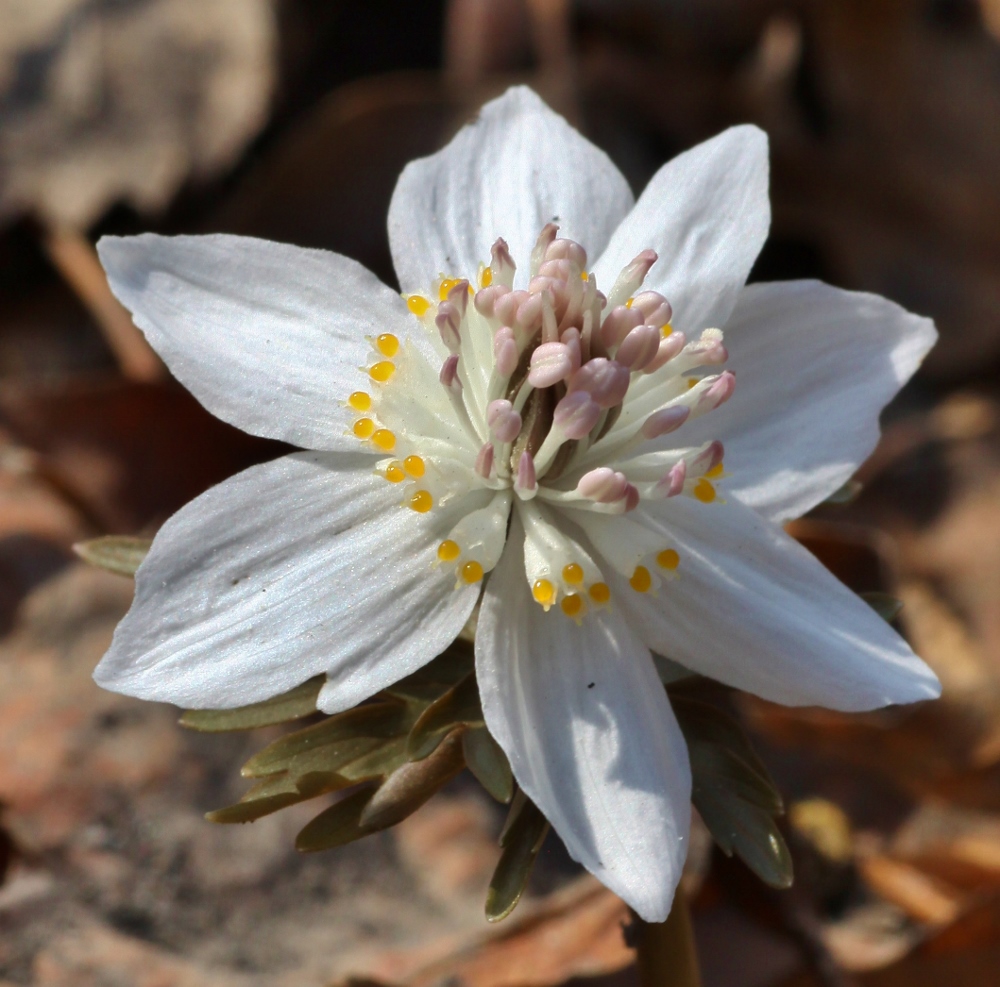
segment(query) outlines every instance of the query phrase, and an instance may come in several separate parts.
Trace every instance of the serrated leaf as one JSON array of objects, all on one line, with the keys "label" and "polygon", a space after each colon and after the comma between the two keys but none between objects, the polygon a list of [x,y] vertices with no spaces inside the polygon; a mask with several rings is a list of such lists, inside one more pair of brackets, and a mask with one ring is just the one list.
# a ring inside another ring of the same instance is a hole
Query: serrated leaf
[{"label": "serrated leaf", "polygon": [[873,591],[861,593],[861,598],[867,603],[887,622],[892,623],[899,615],[903,608],[903,604],[901,600],[887,593]]},{"label": "serrated leaf", "polygon": [[486,728],[468,729],[462,736],[464,758],[468,768],[489,794],[502,803],[509,803],[513,797],[514,783],[511,767],[505,753]]},{"label": "serrated leaf", "polygon": [[847,481],[844,485],[832,493],[824,502],[825,504],[836,505],[846,505],[852,503],[860,494],[863,488],[862,484],[858,481],[853,479]]},{"label": "serrated leaf", "polygon": [[772,887],[783,889],[791,886],[793,879],[793,868],[790,854],[772,816],[765,810],[735,796],[718,791],[711,793],[701,790],[693,793],[692,799],[713,837],[727,855],[737,854],[757,876]]},{"label": "serrated leaf", "polygon": [[92,565],[120,575],[132,577],[148,553],[153,539],[127,536],[103,536],[74,544],[73,549],[80,558]]},{"label": "serrated leaf", "polygon": [[[336,764],[341,757],[351,760],[378,746],[378,741],[407,733],[416,714],[405,704],[392,700],[363,705],[330,717],[322,722],[279,738],[249,759],[243,767],[242,774],[246,777],[260,777],[289,770],[295,758],[325,747],[329,748],[330,765]],[[351,747],[350,742],[358,742],[356,747]]]},{"label": "serrated leaf", "polygon": [[310,821],[298,834],[295,844],[299,852],[316,852],[347,844],[371,833],[376,830],[360,825],[360,815],[377,789],[375,785],[367,785],[342,799]]},{"label": "serrated leaf", "polygon": [[495,922],[502,920],[512,912],[523,894],[539,851],[548,832],[549,824],[542,812],[519,790],[513,801],[501,838],[502,852],[488,889],[485,910],[488,921]]},{"label": "serrated leaf", "polygon": [[316,699],[324,681],[322,676],[317,676],[284,694],[256,704],[231,710],[188,710],[183,713],[179,721],[183,727],[201,732],[226,732],[247,730],[289,722],[303,718],[316,712]]},{"label": "serrated leaf", "polygon": [[458,726],[483,726],[484,722],[477,682],[474,673],[470,673],[427,707],[416,721],[410,732],[407,745],[408,754],[411,760],[419,760],[432,753],[447,733]]},{"label": "serrated leaf", "polygon": [[413,813],[462,770],[465,764],[462,752],[461,729],[457,729],[448,735],[432,754],[420,761],[407,761],[389,775],[364,808],[360,818],[361,825],[377,829],[394,825]]}]

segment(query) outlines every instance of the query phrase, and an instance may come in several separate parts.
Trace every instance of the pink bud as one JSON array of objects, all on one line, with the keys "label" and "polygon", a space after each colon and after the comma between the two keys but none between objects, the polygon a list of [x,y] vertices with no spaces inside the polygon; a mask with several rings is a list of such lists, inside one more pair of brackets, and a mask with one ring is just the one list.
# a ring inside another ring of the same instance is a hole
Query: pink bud
[{"label": "pink bud", "polygon": [[483,445],[478,454],[474,466],[475,472],[484,478],[489,479],[492,471],[494,460],[494,447],[492,443],[487,443]]},{"label": "pink bud", "polygon": [[723,371],[699,397],[694,410],[700,415],[717,408],[728,400],[735,391],[736,381],[735,374],[731,371]]},{"label": "pink bud", "polygon": [[611,349],[619,345],[631,329],[643,323],[644,319],[643,314],[621,305],[612,310],[605,319],[600,330],[600,337],[605,346]]},{"label": "pink bud", "polygon": [[519,359],[519,353],[513,331],[510,327],[504,326],[499,329],[495,335],[493,348],[496,373],[501,377],[508,378],[515,372]]},{"label": "pink bud", "polygon": [[491,432],[497,440],[504,443],[511,442],[519,435],[522,425],[522,419],[520,414],[514,410],[510,401],[503,399],[499,399],[490,403],[487,409],[487,422]]},{"label": "pink bud", "polygon": [[682,351],[686,343],[685,334],[676,331],[667,337],[661,339],[656,355],[653,359],[645,368],[644,372],[650,374],[658,370]]},{"label": "pink bud", "polygon": [[641,428],[641,433],[645,439],[653,439],[676,430],[690,417],[690,409],[685,406],[673,406],[659,410],[648,417]]},{"label": "pink bud", "polygon": [[601,408],[586,391],[578,391],[567,394],[556,406],[553,418],[555,427],[568,439],[579,439],[588,434],[600,418]]},{"label": "pink bud", "polygon": [[566,344],[559,342],[541,344],[532,353],[528,378],[530,384],[536,388],[548,387],[565,379],[573,370],[573,354]]},{"label": "pink bud", "polygon": [[516,486],[520,489],[526,491],[533,491],[537,486],[536,474],[533,457],[526,451],[523,452],[519,461],[518,468]]},{"label": "pink bud", "polygon": [[644,291],[634,297],[631,309],[642,313],[645,323],[660,328],[670,323],[673,314],[671,305],[663,295],[654,291]]},{"label": "pink bud", "polygon": [[457,375],[459,363],[459,355],[453,354],[445,360],[440,371],[439,380],[448,390],[461,391],[462,387],[461,382]]},{"label": "pink bud", "polygon": [[631,330],[620,344],[615,357],[617,361],[632,370],[637,371],[641,370],[648,366],[657,355],[662,336],[658,328],[648,325],[640,325]]},{"label": "pink bud", "polygon": [[586,391],[600,407],[605,409],[617,406],[622,403],[629,387],[630,379],[629,369],[616,361],[598,357],[590,360],[571,376],[569,383],[569,392]]},{"label": "pink bud", "polygon": [[460,348],[460,318],[457,309],[449,302],[443,302],[439,307],[435,322],[445,345],[452,353],[456,353]]},{"label": "pink bud", "polygon": [[629,485],[627,479],[623,473],[617,472],[607,467],[600,467],[588,472],[578,481],[577,492],[587,499],[602,503],[612,503],[619,500],[625,496]]}]

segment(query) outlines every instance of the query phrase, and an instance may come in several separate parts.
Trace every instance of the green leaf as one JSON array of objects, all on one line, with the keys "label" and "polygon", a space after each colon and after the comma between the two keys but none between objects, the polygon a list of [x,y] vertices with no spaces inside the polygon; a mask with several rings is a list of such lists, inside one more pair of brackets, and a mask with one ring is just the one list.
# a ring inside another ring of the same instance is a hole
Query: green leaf
[{"label": "green leaf", "polygon": [[451,732],[430,756],[418,761],[407,761],[389,775],[364,808],[360,818],[361,825],[375,829],[382,829],[396,824],[412,814],[464,768],[465,764],[462,752],[461,728]]},{"label": "green leaf", "polygon": [[295,845],[300,852],[316,852],[347,844],[375,831],[373,828],[363,826],[360,822],[361,814],[376,791],[376,785],[367,785],[340,800],[313,819],[298,834]]},{"label": "green leaf", "polygon": [[658,674],[664,685],[670,685],[676,682],[693,677],[695,673],[675,661],[653,652],[652,657]]},{"label": "green leaf", "polygon": [[707,791],[728,793],[737,798],[755,805],[772,815],[781,815],[784,807],[780,794],[767,778],[760,775],[731,749],[717,744],[702,742],[689,743],[689,751],[693,776],[697,778],[701,788]]},{"label": "green leaf", "polygon": [[852,503],[860,494],[863,488],[862,484],[858,481],[853,479],[846,482],[843,486],[839,488],[826,499],[825,504],[836,505],[842,506]]},{"label": "green leaf", "polygon": [[[406,704],[391,700],[363,705],[328,718],[319,723],[280,738],[257,753],[243,766],[242,773],[245,777],[260,777],[289,770],[295,758],[322,748],[333,748],[329,753],[331,770],[344,759],[351,760],[378,746],[378,742],[408,732],[415,714]],[[357,742],[355,747],[346,742]]]},{"label": "green leaf", "polygon": [[316,699],[323,683],[323,676],[317,676],[284,694],[256,704],[231,710],[188,710],[183,713],[179,721],[183,727],[201,732],[222,732],[246,730],[289,722],[306,717],[316,712]]},{"label": "green leaf", "polygon": [[457,639],[447,650],[417,671],[404,679],[383,690],[385,694],[406,700],[431,703],[474,670],[474,653],[470,643]]},{"label": "green leaf", "polygon": [[320,775],[316,774],[295,779],[285,775],[267,778],[251,788],[238,803],[206,814],[206,819],[214,823],[227,824],[251,822],[291,805],[308,800],[328,792],[351,786],[352,782],[334,775]]},{"label": "green leaf", "polygon": [[408,739],[408,753],[411,760],[419,760],[431,754],[447,733],[457,726],[483,726],[484,722],[475,673],[471,673],[429,705],[415,722]]},{"label": "green leaf", "polygon": [[74,544],[73,549],[80,558],[92,565],[120,575],[132,577],[148,553],[153,539],[124,536],[103,536]]},{"label": "green leaf", "polygon": [[513,797],[514,783],[511,767],[504,752],[485,727],[468,729],[462,736],[464,758],[469,769],[490,795],[502,803],[509,803]]},{"label": "green leaf", "polygon": [[488,890],[485,910],[488,921],[495,922],[502,920],[512,912],[523,894],[536,859],[549,829],[549,824],[542,812],[519,790],[514,798],[500,842],[503,849]]},{"label": "green leaf", "polygon": [[899,615],[903,608],[903,604],[901,600],[887,593],[874,591],[861,593],[861,598],[873,608],[885,621],[892,623]]}]

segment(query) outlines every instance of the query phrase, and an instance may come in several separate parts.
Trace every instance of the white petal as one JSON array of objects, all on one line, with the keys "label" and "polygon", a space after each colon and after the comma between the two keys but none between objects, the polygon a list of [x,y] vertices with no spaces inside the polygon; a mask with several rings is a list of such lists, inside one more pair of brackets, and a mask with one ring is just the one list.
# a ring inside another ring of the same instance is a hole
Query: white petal
[{"label": "white petal", "polygon": [[642,249],[653,248],[659,255],[643,287],[661,292],[670,302],[674,310],[673,326],[692,337],[702,329],[724,324],[767,236],[770,223],[768,144],[766,134],[752,125],[732,128],[670,161],[654,176],[632,210],[619,227],[594,268],[599,284],[609,289],[621,271]]},{"label": "white petal", "polygon": [[732,477],[723,483],[725,490],[777,522],[802,515],[845,483],[877,445],[879,412],[915,371],[938,336],[932,323],[876,295],[842,291],[816,281],[748,285],[724,331],[730,367],[737,375],[736,392],[725,406],[680,430],[685,443],[718,437],[725,444],[725,465]]},{"label": "white petal", "polygon": [[255,702],[282,692],[320,672],[331,676],[320,703],[327,712],[349,707],[418,668],[442,651],[461,631],[478,596],[479,586],[454,590],[454,574],[434,568],[439,527],[453,524],[456,517],[438,509],[422,516],[399,506],[401,492],[370,472],[370,459],[356,455],[300,453],[252,468],[214,488],[181,510],[163,526],[137,576],[135,601],[94,675],[98,683],[115,691],[192,708],[228,708]]},{"label": "white petal", "polygon": [[627,617],[649,647],[691,669],[774,702],[792,706],[815,705],[846,711],[859,711],[938,697],[941,690],[934,674],[884,620],[826,570],[806,549],[737,500],[707,505],[680,496],[644,512],[643,522],[662,533],[665,545],[678,550],[681,559],[676,578],[661,588],[657,597],[635,593],[617,576],[612,587]]},{"label": "white petal", "polygon": [[476,636],[477,674],[487,726],[508,755],[518,783],[550,820],[572,856],[650,922],[666,919],[687,851],[690,810],[691,777],[685,743],[645,647],[614,612],[591,614],[578,626],[555,608],[547,614],[532,600],[525,581],[520,524],[515,515],[508,547],[486,588]]},{"label": "white petal", "polygon": [[480,262],[490,262],[490,248],[498,237],[504,237],[518,266],[517,284],[527,284],[530,252],[543,226],[551,221],[560,225],[560,235],[580,241],[593,259],[600,255],[618,223],[634,202],[628,184],[609,158],[545,105],[532,90],[518,86],[482,108],[476,119],[435,155],[409,163],[400,176],[389,210],[389,236],[396,272],[404,292],[426,291],[437,276],[474,277]]},{"label": "white petal", "polygon": [[314,449],[355,451],[359,443],[349,431],[354,415],[344,404],[349,394],[372,384],[359,369],[374,362],[366,337],[388,332],[404,337],[415,324],[402,299],[356,262],[334,253],[227,235],[165,237],[147,234],[131,238],[103,237],[97,247],[112,288],[175,376],[214,414],[248,432]]}]

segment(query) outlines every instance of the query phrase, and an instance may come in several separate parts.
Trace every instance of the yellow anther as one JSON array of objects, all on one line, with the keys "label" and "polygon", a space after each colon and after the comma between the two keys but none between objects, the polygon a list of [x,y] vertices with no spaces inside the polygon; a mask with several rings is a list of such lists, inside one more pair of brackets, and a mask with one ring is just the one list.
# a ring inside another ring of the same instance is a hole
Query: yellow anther
[{"label": "yellow anther", "polygon": [[560,607],[565,614],[570,617],[575,617],[579,616],[584,606],[583,601],[579,595],[575,594],[571,594],[563,598],[560,603]]},{"label": "yellow anther", "polygon": [[392,483],[397,483],[402,482],[405,478],[405,474],[401,464],[397,461],[393,461],[386,467],[384,475],[387,480]]},{"label": "yellow anther", "polygon": [[585,271],[581,271],[580,277],[582,281],[587,282],[589,279],[589,274]]},{"label": "yellow anther", "polygon": [[575,585],[582,583],[584,579],[584,572],[581,566],[575,563],[572,563],[565,566],[562,571],[563,580],[568,584]]},{"label": "yellow anther", "polygon": [[701,502],[706,504],[711,503],[715,500],[717,495],[714,486],[707,480],[703,478],[698,481],[693,490],[694,497]]},{"label": "yellow anther", "polygon": [[451,540],[445,540],[440,545],[438,549],[438,557],[441,562],[452,562],[457,560],[461,553],[460,546],[455,542]]},{"label": "yellow anther", "polygon": [[407,306],[410,312],[416,316],[421,317],[425,315],[431,307],[431,301],[424,297],[419,295],[412,295],[407,298]]},{"label": "yellow anther", "polygon": [[371,441],[380,449],[386,452],[390,452],[395,448],[396,440],[394,433],[386,429],[378,429],[371,435]]},{"label": "yellow anther", "polygon": [[589,590],[589,594],[592,600],[599,604],[605,604],[610,600],[611,596],[610,588],[605,584],[600,582],[592,585]]},{"label": "yellow anther", "polygon": [[661,337],[665,338],[671,335],[673,331],[672,325],[669,322],[660,327]]},{"label": "yellow anther", "polygon": [[678,568],[680,561],[680,556],[675,550],[667,549],[660,552],[657,556],[657,564],[662,568],[670,571],[674,571]]},{"label": "yellow anther", "polygon": [[371,437],[375,430],[375,424],[371,419],[363,418],[358,420],[354,423],[353,430],[354,434],[360,439],[367,439]]},{"label": "yellow anther", "polygon": [[699,382],[699,378],[687,378],[687,386],[689,390],[695,387]]},{"label": "yellow anther", "polygon": [[369,370],[369,374],[373,380],[383,383],[389,380],[395,371],[395,365],[389,361],[380,361],[372,366]]},{"label": "yellow anther", "polygon": [[534,600],[546,608],[551,605],[555,597],[555,587],[548,579],[540,579],[535,581],[532,588],[532,592]]},{"label": "yellow anther", "polygon": [[416,455],[411,455],[406,457],[403,463],[403,467],[408,475],[414,479],[418,479],[423,477],[425,473],[425,464],[422,458]]},{"label": "yellow anther", "polygon": [[645,593],[651,589],[652,585],[652,578],[649,572],[645,567],[640,565],[636,567],[630,581],[630,585],[636,592]]},{"label": "yellow anther", "polygon": [[398,351],[400,346],[398,338],[394,335],[390,333],[383,333],[378,336],[376,340],[376,346],[380,353],[389,358],[394,357]]},{"label": "yellow anther", "polygon": [[490,267],[485,267],[482,271],[480,277],[480,287],[485,288],[491,286],[493,279],[493,273]]},{"label": "yellow anther", "polygon": [[627,309],[631,309],[632,306],[634,302],[634,298],[630,298],[626,301],[625,306]]},{"label": "yellow anther", "polygon": [[358,391],[351,394],[348,399],[349,406],[354,410],[360,412],[365,412],[371,409],[372,401],[370,395],[365,392]]},{"label": "yellow anther", "polygon": [[449,293],[456,285],[460,283],[460,279],[452,278],[447,278],[441,282],[439,290],[439,297],[441,301],[445,301]]},{"label": "yellow anther", "polygon": [[482,565],[476,561],[468,561],[461,568],[461,579],[466,583],[471,585],[478,582],[483,578],[484,572]]},{"label": "yellow anther", "polygon": [[724,466],[721,461],[705,473],[705,478],[714,479],[720,477],[724,471]]},{"label": "yellow anther", "polygon": [[410,498],[408,504],[410,508],[418,513],[427,513],[433,508],[433,499],[431,494],[425,490],[417,490]]}]

